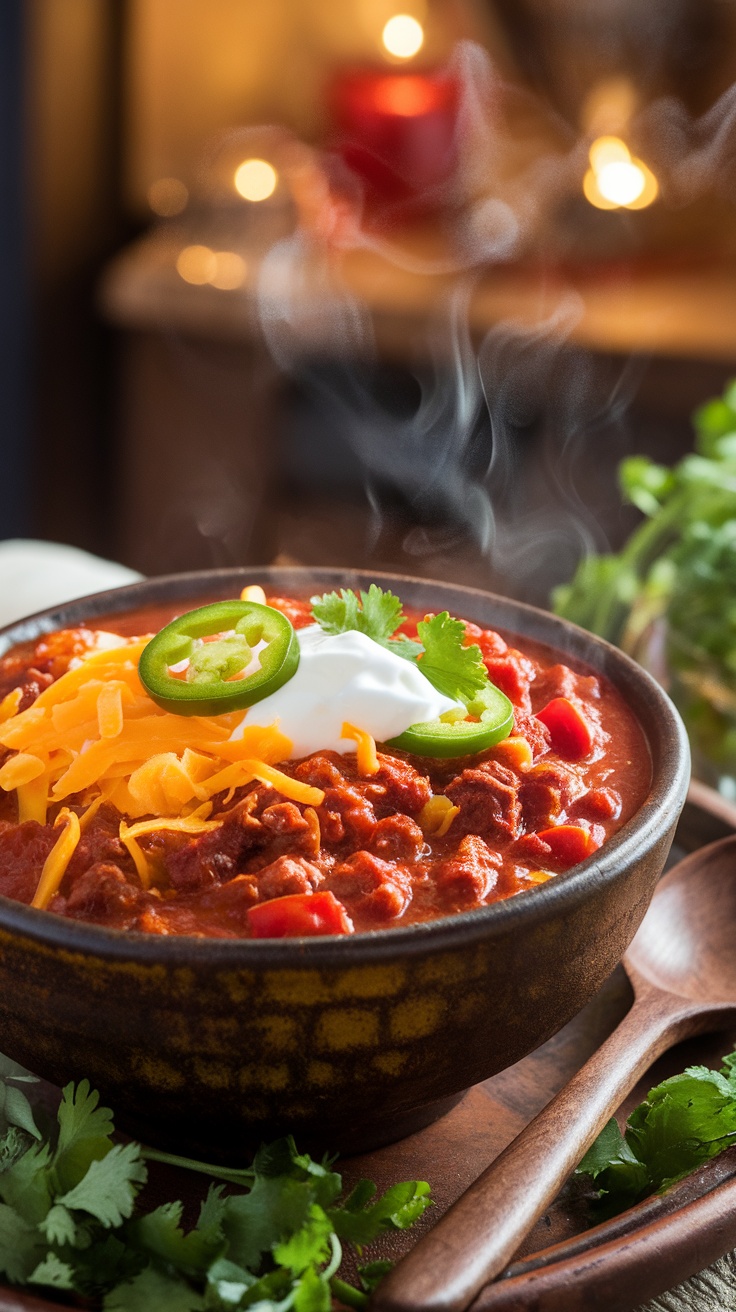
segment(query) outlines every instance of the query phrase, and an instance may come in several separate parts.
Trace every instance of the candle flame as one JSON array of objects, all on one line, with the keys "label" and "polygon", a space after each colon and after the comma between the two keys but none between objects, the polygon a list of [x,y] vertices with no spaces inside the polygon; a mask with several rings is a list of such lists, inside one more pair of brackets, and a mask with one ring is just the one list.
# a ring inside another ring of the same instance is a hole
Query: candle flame
[{"label": "candle flame", "polygon": [[395,58],[406,59],[413,57],[420,49],[424,41],[424,33],[421,23],[415,18],[407,14],[397,14],[388,20],[383,28],[382,39],[386,51]]}]

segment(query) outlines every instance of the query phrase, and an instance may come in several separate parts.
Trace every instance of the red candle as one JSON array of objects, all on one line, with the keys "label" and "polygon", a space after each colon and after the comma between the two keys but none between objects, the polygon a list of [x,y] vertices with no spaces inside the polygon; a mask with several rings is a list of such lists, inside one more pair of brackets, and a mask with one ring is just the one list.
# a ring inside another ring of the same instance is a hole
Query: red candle
[{"label": "red candle", "polygon": [[366,70],[348,70],[339,75],[332,84],[330,103],[340,151],[344,160],[366,183],[369,197],[384,204],[418,203],[433,207],[438,203],[437,190],[452,174],[456,161],[455,131],[459,90],[455,78],[443,72],[389,72]]}]

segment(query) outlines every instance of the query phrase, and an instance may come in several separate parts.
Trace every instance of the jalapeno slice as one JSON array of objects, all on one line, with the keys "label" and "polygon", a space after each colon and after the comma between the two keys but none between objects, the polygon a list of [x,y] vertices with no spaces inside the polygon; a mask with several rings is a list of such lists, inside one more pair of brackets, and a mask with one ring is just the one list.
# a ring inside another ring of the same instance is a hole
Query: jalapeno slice
[{"label": "jalapeno slice", "polygon": [[390,740],[387,745],[425,757],[450,758],[474,754],[493,746],[507,737],[513,728],[514,716],[512,702],[490,682],[468,705],[468,710],[479,719],[449,720],[439,719],[413,724],[398,736]]},{"label": "jalapeno slice", "polygon": [[273,608],[256,602],[229,600],[201,607],[179,617],[156,634],[143,650],[139,663],[139,677],[149,696],[164,709],[182,715],[213,715],[247,707],[275,692],[293,676],[299,664],[300,650],[295,630],[286,616]]}]

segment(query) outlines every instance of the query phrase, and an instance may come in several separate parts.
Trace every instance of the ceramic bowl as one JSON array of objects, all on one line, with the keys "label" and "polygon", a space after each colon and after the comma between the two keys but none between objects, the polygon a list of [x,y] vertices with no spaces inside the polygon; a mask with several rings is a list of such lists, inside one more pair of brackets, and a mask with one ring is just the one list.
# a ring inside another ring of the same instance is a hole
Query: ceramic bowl
[{"label": "ceramic bowl", "polygon": [[473,589],[400,577],[332,570],[252,569],[215,571],[153,579],[50,610],[0,632],[0,650],[58,627],[89,623],[149,606],[169,606],[171,615],[213,599],[237,595],[246,582],[259,582],[273,592],[305,596],[337,587],[391,586],[409,608],[450,612],[540,642],[608,677],[623,694],[644,730],[652,756],[654,782],[640,810],[596,854],[566,874],[504,902],[415,926],[342,937],[242,942],[136,935],[76,922],[0,898],[0,1049],[54,1083],[87,1077],[116,1111],[120,1125],[147,1142],[211,1159],[244,1155],[257,1142],[290,1131],[301,1145],[356,1152],[394,1140],[432,1121],[469,1087],[520,1059],[555,1033],[585,1004],[620,960],[643,916],[667,855],[689,780],[689,750],[681,722],[666,695],[650,676],[617,649],[548,613]]}]

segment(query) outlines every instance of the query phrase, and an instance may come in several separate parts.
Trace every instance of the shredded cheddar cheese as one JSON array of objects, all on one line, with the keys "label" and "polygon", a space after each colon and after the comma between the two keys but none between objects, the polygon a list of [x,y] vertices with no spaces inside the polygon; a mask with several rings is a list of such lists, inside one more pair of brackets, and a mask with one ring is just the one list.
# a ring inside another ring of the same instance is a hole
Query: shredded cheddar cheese
[{"label": "shredded cheddar cheese", "polygon": [[0,723],[3,723],[17,713],[23,694],[21,688],[15,688],[8,693],[0,702]]},{"label": "shredded cheddar cheese", "polygon": [[37,888],[31,903],[34,908],[46,909],[60,886],[69,863],[81,836],[79,817],[67,808],[63,808],[56,819],[56,825],[64,824],[64,829],[45,861]]},{"label": "shredded cheddar cheese", "polygon": [[380,764],[378,760],[375,741],[371,735],[348,722],[344,722],[342,726],[341,738],[353,738],[356,742],[356,755],[358,771],[362,775],[368,776],[376,774],[380,768]]},{"label": "shredded cheddar cheese", "polygon": [[459,812],[460,808],[452,803],[445,795],[434,795],[424,806],[418,816],[418,822],[425,835],[433,837],[442,837],[447,833],[455,817]]},{"label": "shredded cheddar cheese", "polygon": [[[149,887],[152,875],[149,859],[138,846],[136,836],[164,828],[199,834],[221,822],[207,820],[214,796],[257,780],[279,790],[284,796],[314,807],[323,801],[323,792],[289,777],[273,766],[291,755],[292,743],[276,726],[244,726],[238,740],[230,739],[233,729],[242,722],[239,711],[213,716],[180,716],[159,708],[149,697],[139,681],[137,665],[145,641],[133,639],[117,648],[89,653],[40,694],[31,707],[19,713],[21,695],[9,694],[0,705],[0,748],[12,753],[0,768],[0,788],[17,793],[19,820],[46,823],[48,810],[71,798],[82,799],[83,812],[70,819],[51,856],[37,893],[45,907],[60,883],[74,845],[101,805],[107,800],[133,821],[146,817],[143,830],[134,825],[120,832],[143,882]],[[73,815],[65,807],[59,815]]]}]

